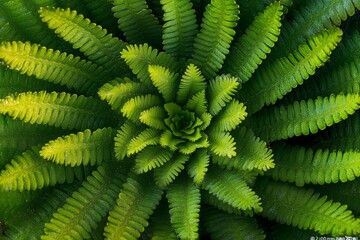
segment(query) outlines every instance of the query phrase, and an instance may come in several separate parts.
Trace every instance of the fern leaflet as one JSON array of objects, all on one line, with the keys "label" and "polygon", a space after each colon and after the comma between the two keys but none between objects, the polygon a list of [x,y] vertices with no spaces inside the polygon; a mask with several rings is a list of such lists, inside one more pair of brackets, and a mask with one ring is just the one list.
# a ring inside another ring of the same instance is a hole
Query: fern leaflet
[{"label": "fern leaflet", "polygon": [[187,170],[190,177],[192,177],[194,182],[198,185],[200,185],[204,179],[206,174],[207,173],[210,160],[210,156],[207,151],[208,150],[202,149],[198,149],[192,154],[191,159],[187,166]]},{"label": "fern leaflet", "polygon": [[150,177],[142,173],[143,175],[131,176],[126,180],[120,193],[115,207],[109,214],[108,222],[103,233],[107,239],[121,239],[136,240],[148,225],[148,220],[150,216],[159,202],[163,191],[155,185]]},{"label": "fern leaflet", "polygon": [[166,119],[166,114],[165,110],[162,107],[156,106],[141,112],[139,119],[141,122],[149,126],[150,127],[157,129],[165,130],[167,128],[164,122],[165,117]]},{"label": "fern leaflet", "polygon": [[9,115],[15,119],[17,119],[34,124],[46,124],[50,126],[60,127],[64,129],[75,129],[79,130],[92,129],[114,125],[117,119],[104,103],[96,99],[89,97],[73,95],[66,93],[57,93],[55,92],[49,93],[43,91],[39,92],[35,92],[21,93],[15,96],[10,96],[0,100],[0,113]]},{"label": "fern leaflet", "polygon": [[231,131],[235,129],[247,116],[246,107],[243,103],[238,102],[237,100],[232,100],[229,104],[225,105],[227,106],[221,110],[217,116],[215,116],[211,124],[211,128],[217,131]]},{"label": "fern leaflet", "polygon": [[94,95],[99,87],[109,78],[101,67],[89,62],[82,60],[78,57],[50,49],[34,44],[19,42],[3,42],[0,46],[0,58],[11,68],[29,76],[35,76],[36,78],[62,85],[66,85],[70,89],[72,88],[82,93],[90,95]]},{"label": "fern leaflet", "polygon": [[235,34],[234,28],[236,27],[238,19],[239,10],[239,6],[237,5],[235,0],[212,0],[207,6],[205,10],[201,27],[200,33],[195,37],[194,48],[191,61],[201,69],[205,77],[209,79],[215,77],[219,69],[221,69],[224,60],[229,52],[230,44],[232,41]]},{"label": "fern leaflet", "polygon": [[185,175],[177,178],[173,183],[168,186],[166,196],[169,202],[170,210],[170,220],[175,231],[180,239],[197,239],[198,237],[199,214],[200,210],[200,190],[196,184],[188,177]]},{"label": "fern leaflet", "polygon": [[92,61],[100,66],[103,66],[105,70],[109,72],[114,76],[118,75],[120,73],[125,74],[128,70],[124,62],[120,60],[119,52],[125,48],[126,44],[117,38],[113,38],[111,34],[107,34],[107,31],[100,26],[90,22],[91,21],[75,11],[71,11],[69,8],[65,9],[56,8],[41,8],[39,12],[43,22],[47,23],[50,29],[54,30],[56,34],[73,45],[73,48],[78,49]]},{"label": "fern leaflet", "polygon": [[267,7],[264,12],[258,15],[246,31],[246,34],[235,41],[234,45],[231,47],[230,52],[225,61],[223,71],[239,78],[243,84],[244,83],[249,80],[252,75],[271,50],[277,40],[280,33],[281,19],[283,6],[279,2],[275,2]]},{"label": "fern leaflet", "polygon": [[246,125],[252,125],[251,127],[258,136],[266,141],[272,141],[289,138],[295,136],[313,134],[343,120],[347,119],[349,115],[354,114],[355,110],[359,109],[360,99],[357,94],[351,94],[345,95],[341,94],[336,96],[332,95],[324,98],[320,97],[314,100],[311,99],[306,102],[303,100],[286,106],[282,105],[263,110],[250,117],[251,121],[246,121]]},{"label": "fern leaflet", "polygon": [[159,143],[160,139],[160,131],[156,129],[151,128],[147,128],[138,135],[131,140],[127,147],[129,151],[127,151],[129,156],[136,153],[140,152],[146,147],[150,145],[155,145]]},{"label": "fern leaflet", "polygon": [[115,145],[114,149],[115,153],[115,157],[119,160],[123,160],[127,154],[128,150],[128,146],[133,138],[137,136],[141,133],[142,128],[140,128],[136,125],[130,121],[128,119],[121,127],[117,132],[117,133],[115,137]]},{"label": "fern leaflet", "polygon": [[164,149],[158,146],[149,146],[143,150],[138,154],[137,155],[135,160],[136,162],[134,168],[134,172],[138,174],[144,173],[156,168],[160,167],[170,161],[173,155],[172,151],[168,150],[169,149]]},{"label": "fern leaflet", "polygon": [[191,1],[187,0],[161,0],[162,8],[164,12],[163,19],[165,23],[163,26],[163,43],[165,52],[178,58],[185,57],[185,58],[190,57],[195,36],[197,32],[196,16],[194,8],[193,10]]},{"label": "fern leaflet", "polygon": [[90,165],[92,166],[99,165],[104,161],[110,161],[113,157],[113,153],[115,130],[111,128],[102,128],[104,129],[99,129],[93,132],[87,128],[84,132],[80,132],[76,134],[72,134],[52,140],[48,143],[40,150],[40,154],[44,159],[49,160],[58,164],[71,165],[69,166]]},{"label": "fern leaflet", "polygon": [[171,72],[166,68],[158,65],[149,65],[148,68],[149,74],[153,84],[158,90],[161,94],[166,102],[173,102],[176,94],[177,84],[176,80],[177,76],[178,75]]}]

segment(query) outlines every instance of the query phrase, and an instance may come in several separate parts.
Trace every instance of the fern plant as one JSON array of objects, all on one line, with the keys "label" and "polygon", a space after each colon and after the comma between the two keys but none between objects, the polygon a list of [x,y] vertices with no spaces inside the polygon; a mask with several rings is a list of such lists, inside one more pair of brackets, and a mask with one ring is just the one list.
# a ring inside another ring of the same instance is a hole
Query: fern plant
[{"label": "fern plant", "polygon": [[[231,239],[247,239],[284,238],[281,229],[300,235],[360,236],[359,199],[355,192],[359,175],[357,111],[360,107],[358,76],[360,41],[353,22],[341,23],[360,9],[360,0],[273,1],[213,0],[206,1],[174,0],[147,1],[143,0],[88,0],[74,1],[54,0],[0,1],[0,128],[0,193],[0,239],[7,239]],[[345,198],[319,184],[348,184]],[[348,144],[340,144],[346,137]]]}]

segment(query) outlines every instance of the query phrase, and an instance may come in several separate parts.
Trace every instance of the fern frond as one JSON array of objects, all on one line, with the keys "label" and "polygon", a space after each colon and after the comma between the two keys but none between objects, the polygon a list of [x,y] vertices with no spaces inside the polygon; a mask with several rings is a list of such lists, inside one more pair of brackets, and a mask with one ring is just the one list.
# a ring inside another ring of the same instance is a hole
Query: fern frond
[{"label": "fern frond", "polygon": [[233,134],[236,138],[236,156],[233,158],[224,157],[220,157],[215,155],[212,156],[212,162],[224,167],[227,169],[234,169],[238,171],[251,171],[257,169],[263,171],[267,171],[275,166],[273,158],[272,150],[267,147],[265,142],[261,141],[258,137],[257,138],[251,130],[244,127],[237,129]]},{"label": "fern frond", "polygon": [[104,103],[96,99],[89,97],[73,95],[66,93],[57,93],[55,92],[49,93],[43,91],[39,92],[35,92],[21,93],[15,96],[10,96],[0,100],[0,113],[8,115],[15,119],[17,119],[34,124],[45,124],[51,126],[60,127],[64,129],[71,129],[84,130],[88,128],[93,129],[114,125],[116,118],[113,113]]},{"label": "fern frond", "polygon": [[145,94],[150,93],[149,86],[136,82],[131,81],[128,77],[123,79],[117,79],[109,82],[105,84],[99,88],[98,94],[102,100],[106,100],[113,110],[120,112],[122,107],[125,102],[134,97],[140,94]]},{"label": "fern frond", "polygon": [[334,50],[332,55],[331,57],[331,61],[326,65],[330,70],[332,66],[333,67],[341,65],[358,60],[360,57],[359,51],[360,49],[360,33],[357,29],[353,29],[349,32],[345,32],[343,39],[340,43],[338,47]]},{"label": "fern frond", "polygon": [[177,102],[181,104],[185,103],[190,98],[197,93],[202,91],[206,89],[206,84],[205,79],[202,75],[201,72],[198,67],[193,64],[189,64],[187,67],[185,72],[180,80],[179,89],[177,93]]},{"label": "fern frond", "polygon": [[166,114],[165,110],[162,107],[156,106],[141,112],[139,119],[141,122],[149,126],[150,127],[157,129],[165,130],[166,128],[166,124],[165,126],[164,119],[166,118]]},{"label": "fern frond", "polygon": [[11,160],[11,158],[17,154],[20,154],[31,146],[39,144],[39,145],[44,144],[48,141],[61,135],[67,133],[60,129],[43,125],[33,125],[24,123],[20,121],[11,119],[5,116],[0,116],[0,169],[7,163]]},{"label": "fern frond", "polygon": [[121,239],[136,240],[148,225],[148,220],[150,216],[159,202],[163,191],[154,184],[151,178],[145,174],[141,174],[143,175],[131,176],[125,182],[117,200],[117,204],[109,214],[108,222],[104,231],[104,236],[108,239]]},{"label": "fern frond", "polygon": [[207,102],[205,90],[203,90],[199,92],[192,96],[186,104],[186,109],[190,110],[194,112],[199,115],[205,114],[205,113],[207,110]]},{"label": "fern frond", "polygon": [[214,154],[219,156],[222,157],[227,157],[229,158],[234,157],[237,155],[236,150],[236,143],[234,137],[228,132],[212,131],[210,135],[209,136],[210,149]]},{"label": "fern frond", "polygon": [[49,160],[58,164],[71,165],[69,166],[90,165],[92,166],[99,165],[104,161],[110,161],[113,157],[115,130],[111,128],[103,128],[92,132],[91,130],[87,129],[83,132],[80,132],[76,134],[72,134],[58,138],[49,142],[40,150],[40,154],[44,159]]},{"label": "fern frond", "polygon": [[138,174],[144,173],[156,168],[160,167],[170,161],[173,156],[173,152],[170,150],[162,148],[158,146],[149,146],[140,152],[136,157],[135,161],[134,172]]},{"label": "fern frond", "polygon": [[238,19],[239,7],[235,0],[212,0],[207,6],[205,10],[201,26],[200,32],[196,37],[194,41],[194,48],[191,61],[193,63],[199,67],[203,73],[205,77],[209,79],[215,77],[217,72],[221,69],[224,60],[229,52],[230,45],[235,34],[234,28],[236,27]]},{"label": "fern frond", "polygon": [[153,46],[156,47],[161,45],[161,38],[162,30],[158,20],[152,13],[151,9],[149,9],[147,4],[145,0],[135,0],[131,1],[125,0],[114,0],[113,3],[114,7],[112,9],[114,15],[118,20],[119,29],[123,32],[128,42],[135,44],[148,43]]},{"label": "fern frond", "polygon": [[127,147],[128,149],[128,156],[137,153],[141,151],[146,147],[151,145],[155,145],[159,143],[160,139],[160,135],[161,131],[153,128],[147,128],[138,135],[132,139],[131,140]]},{"label": "fern frond", "polygon": [[211,239],[218,240],[226,239],[229,240],[254,239],[261,240],[265,239],[265,235],[263,231],[259,228],[255,219],[248,217],[233,215],[226,213],[220,211],[213,208],[206,208],[206,211],[204,211],[205,218],[204,219],[204,226],[207,231],[210,235]]},{"label": "fern frond", "polygon": [[146,94],[148,95],[142,95],[132,98],[126,102],[124,104],[121,109],[121,111],[123,114],[123,116],[135,122],[139,122],[139,118],[141,114],[141,112],[162,104],[163,102],[161,98],[159,96],[151,94]]},{"label": "fern frond", "polygon": [[310,39],[287,57],[277,59],[265,67],[258,70],[253,77],[252,81],[247,82],[239,92],[240,101],[248,101],[248,112],[251,114],[257,112],[265,105],[270,105],[275,103],[278,99],[282,99],[284,95],[291,91],[306,80],[315,73],[315,70],[321,66],[328,60],[331,53],[335,48],[341,39],[342,31],[338,28],[331,28],[328,30],[324,30]]},{"label": "fern frond", "polygon": [[356,9],[360,9],[360,0],[322,0],[320,1],[310,1],[300,7],[299,11],[295,12],[293,20],[289,23],[285,22],[281,36],[276,46],[276,51],[277,55],[282,55],[292,51],[309,38],[324,29],[332,27],[333,25],[340,26],[341,22],[345,20],[350,16],[354,15]]},{"label": "fern frond", "polygon": [[335,151],[331,152],[328,150],[320,150],[314,151],[313,149],[296,146],[290,146],[283,144],[274,144],[272,146],[276,167],[267,173],[276,180],[286,181],[289,182],[293,182],[298,186],[302,186],[309,183],[316,184],[333,183],[351,181],[360,176],[360,153],[355,151]]},{"label": "fern frond", "polygon": [[46,47],[35,44],[31,44],[28,42],[4,42],[0,44],[0,57],[10,68],[18,71],[29,76],[35,76],[36,78],[62,85],[65,85],[82,93],[90,95],[94,95],[99,87],[109,78],[104,71],[104,69],[92,63],[57,50],[47,49]]},{"label": "fern frond", "polygon": [[154,176],[156,185],[162,188],[173,182],[175,179],[185,167],[185,163],[189,160],[190,156],[182,154],[178,154],[174,156],[173,157],[173,158],[162,166],[154,170]]},{"label": "fern frond", "polygon": [[124,62],[121,61],[119,53],[125,48],[126,44],[117,38],[115,38],[100,26],[93,23],[82,15],[77,13],[75,10],[71,11],[70,9],[51,8],[41,8],[39,12],[43,22],[47,23],[49,28],[55,31],[56,34],[73,45],[73,49],[78,49],[93,62],[100,66],[103,66],[105,71],[110,72],[114,76],[125,73],[129,71]]},{"label": "fern frond", "polygon": [[165,102],[170,102],[174,101],[176,93],[177,85],[177,74],[175,74],[168,69],[164,67],[157,65],[149,65],[148,68],[149,74],[153,84],[164,98]]},{"label": "fern frond", "polygon": [[217,76],[215,79],[210,81],[209,86],[208,94],[209,98],[209,112],[213,115],[217,115],[222,108],[225,107],[226,103],[230,102],[233,98],[233,97],[237,90],[240,84],[237,78],[232,77],[228,75],[220,75],[222,76]]},{"label": "fern frond", "polygon": [[191,154],[196,151],[196,149],[209,147],[210,144],[209,143],[208,137],[205,133],[201,134],[201,138],[199,139],[195,142],[188,141],[188,142],[181,143],[179,148],[179,152],[183,154],[187,155]]},{"label": "fern frond", "polygon": [[308,229],[316,231],[322,234],[331,234],[335,236],[352,235],[357,236],[360,232],[360,219],[356,219],[350,210],[347,210],[347,206],[327,199],[326,195],[322,197],[312,189],[300,188],[286,183],[276,182],[264,178],[258,180],[256,186],[257,192],[262,199],[263,207],[262,216],[269,218],[271,220],[275,220],[280,223],[294,226],[303,229]]},{"label": "fern frond", "polygon": [[207,173],[210,160],[210,155],[209,155],[207,150],[205,149],[198,149],[192,154],[191,159],[187,166],[187,171],[190,177],[192,177],[194,182],[198,185],[200,185],[204,179],[206,174]]},{"label": "fern frond", "polygon": [[197,239],[198,237],[199,220],[200,204],[200,190],[196,184],[188,177],[184,175],[179,177],[172,183],[167,187],[167,192],[166,196],[169,202],[170,210],[170,220],[175,231],[180,239]]},{"label": "fern frond", "polygon": [[242,103],[236,100],[232,100],[230,103],[225,106],[213,120],[211,126],[212,129],[216,129],[216,131],[231,131],[234,129],[247,117],[246,106]]},{"label": "fern frond", "polygon": [[174,151],[178,149],[178,144],[185,142],[185,140],[174,137],[173,133],[169,130],[165,130],[161,135],[160,137],[160,141],[159,141],[161,146],[163,147],[167,147],[171,150]]},{"label": "fern frond", "polygon": [[250,117],[251,121],[246,121],[246,123],[260,138],[266,141],[272,141],[289,138],[295,136],[313,134],[343,120],[347,119],[349,115],[354,114],[355,110],[359,109],[360,97],[356,94],[351,94],[345,95],[341,94],[336,96],[332,95],[324,98],[320,97],[314,100],[310,99],[306,103],[303,99],[301,102],[295,102],[291,105],[282,105],[263,110]]},{"label": "fern frond", "polygon": [[157,65],[162,66],[168,68],[172,72],[178,72],[179,68],[179,64],[174,58],[167,54],[163,52],[158,52],[158,50],[153,48],[146,43],[139,45],[129,45],[121,52],[121,56],[132,71],[140,80],[142,82],[146,84],[151,85],[150,74],[149,76],[148,67],[150,65]]},{"label": "fern frond", "polygon": [[59,239],[89,239],[91,231],[95,229],[98,223],[106,216],[107,212],[112,209],[116,202],[116,198],[121,188],[123,183],[126,179],[125,170],[119,171],[119,169],[111,171],[109,166],[105,167],[101,166],[88,177],[79,190],[75,191],[70,198],[67,198],[66,203],[54,213],[52,219],[45,224],[44,234],[41,238],[42,240]]},{"label": "fern frond", "polygon": [[17,155],[1,172],[0,177],[0,188],[7,191],[18,190],[18,191],[42,189],[43,187],[52,186],[66,182],[70,183],[73,182],[75,177],[81,180],[84,178],[85,173],[83,168],[76,167],[74,168],[55,164],[42,159],[38,153],[40,149],[39,147],[35,147],[25,152],[21,156]]},{"label": "fern frond", "polygon": [[136,125],[130,121],[128,119],[121,127],[117,132],[117,133],[114,140],[115,140],[115,145],[114,150],[116,159],[121,160],[123,160],[127,154],[128,150],[128,146],[132,140],[134,138],[140,134],[142,130],[142,128]]},{"label": "fern frond", "polygon": [[242,210],[234,207],[228,203],[225,202],[221,200],[214,195],[204,190],[201,193],[201,201],[203,205],[205,204],[216,208],[227,213],[232,214],[243,216],[248,216],[252,217],[254,216],[254,212],[252,209]]},{"label": "fern frond", "polygon": [[247,186],[246,182],[239,175],[234,172],[230,171],[226,171],[226,172],[221,169],[215,168],[210,168],[202,184],[203,188],[211,193],[221,200],[227,203],[235,208],[243,210],[252,209],[256,211],[261,211],[262,209],[260,199],[251,188]]},{"label": "fern frond", "polygon": [[190,57],[195,36],[197,33],[197,27],[195,10],[192,7],[191,1],[187,0],[161,0],[162,8],[164,12],[163,18],[164,22],[163,29],[163,43],[165,52],[175,57],[180,58],[184,57],[186,58]]},{"label": "fern frond", "polygon": [[4,18],[6,10],[0,8],[0,42],[7,41],[21,40],[21,34],[17,31],[15,29],[12,25],[13,24],[9,21],[10,19],[5,17]]},{"label": "fern frond", "polygon": [[246,31],[245,35],[236,40],[230,50],[230,52],[225,61],[223,71],[241,79],[241,82],[244,83],[249,80],[252,75],[269,53],[277,40],[280,33],[281,19],[283,6],[279,2],[275,2],[267,7],[264,11],[257,16]]}]

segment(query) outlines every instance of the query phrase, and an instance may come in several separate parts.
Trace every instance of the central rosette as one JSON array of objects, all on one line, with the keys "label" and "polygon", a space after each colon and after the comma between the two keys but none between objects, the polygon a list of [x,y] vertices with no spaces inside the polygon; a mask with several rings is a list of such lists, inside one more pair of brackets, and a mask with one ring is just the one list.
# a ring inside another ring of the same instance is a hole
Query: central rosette
[{"label": "central rosette", "polygon": [[167,110],[169,117],[164,120],[166,125],[173,135],[173,136],[178,138],[180,140],[190,140],[191,142],[195,142],[201,138],[201,132],[200,128],[204,123],[195,113],[190,111],[186,109],[183,109],[175,103],[165,104],[165,109]]}]

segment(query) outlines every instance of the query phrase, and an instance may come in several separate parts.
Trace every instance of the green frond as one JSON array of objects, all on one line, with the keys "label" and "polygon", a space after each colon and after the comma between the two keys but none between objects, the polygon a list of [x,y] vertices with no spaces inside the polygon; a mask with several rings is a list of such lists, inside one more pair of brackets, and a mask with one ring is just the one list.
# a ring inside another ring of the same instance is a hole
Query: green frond
[{"label": "green frond", "polygon": [[360,219],[356,219],[350,210],[347,210],[347,205],[342,205],[338,202],[333,202],[332,200],[328,200],[326,196],[322,197],[312,189],[300,188],[287,183],[275,182],[265,178],[258,180],[255,188],[262,200],[263,207],[262,216],[269,218],[271,220],[275,220],[280,223],[294,226],[303,229],[308,229],[316,231],[322,234],[330,234],[334,236],[342,236],[347,235],[356,236],[360,234]]},{"label": "green frond", "polygon": [[195,184],[200,185],[204,179],[206,174],[207,173],[210,160],[210,155],[209,155],[207,150],[205,149],[198,149],[191,155],[191,159],[187,166],[187,171],[189,176],[192,177]]},{"label": "green frond", "polygon": [[71,192],[76,190],[80,185],[77,181],[71,185],[67,184],[52,188],[45,192],[41,192],[42,194],[31,200],[18,212],[14,213],[11,221],[8,226],[5,230],[6,239],[28,240],[30,239],[34,240],[39,239],[44,232],[44,224],[51,219],[53,212],[64,204],[66,200],[71,194]]},{"label": "green frond", "polygon": [[199,115],[200,115],[204,114],[207,110],[207,102],[205,90],[202,90],[191,97],[186,104],[186,109],[190,110],[194,112]]},{"label": "green frond", "polygon": [[174,181],[175,179],[185,167],[185,163],[189,160],[190,156],[182,154],[178,154],[174,156],[173,157],[173,158],[162,166],[154,170],[154,176],[156,185],[162,188],[165,187]]},{"label": "green frond", "polygon": [[113,110],[120,112],[122,107],[125,102],[134,97],[140,94],[144,94],[149,93],[149,86],[136,82],[131,81],[128,77],[123,79],[118,78],[105,84],[99,88],[98,94],[102,100],[106,100]]},{"label": "green frond", "polygon": [[167,192],[166,196],[169,202],[170,210],[170,220],[175,231],[180,239],[197,239],[198,237],[199,220],[200,204],[200,189],[190,178],[185,175],[179,177],[172,183],[167,187]]},{"label": "green frond", "polygon": [[93,62],[100,66],[103,66],[105,71],[109,72],[114,76],[125,73],[129,71],[124,62],[120,58],[119,53],[125,48],[126,44],[117,38],[112,36],[111,34],[107,34],[107,31],[97,24],[93,23],[82,15],[77,13],[75,10],[71,11],[70,9],[52,8],[48,7],[46,8],[41,8],[39,12],[42,21],[46,23],[50,29],[54,30],[57,35],[72,44],[74,49],[78,49]]},{"label": "green frond", "polygon": [[9,41],[20,40],[21,38],[21,34],[13,28],[13,27],[10,21],[5,17],[3,17],[5,12],[4,10],[0,8],[0,41]]},{"label": "green frond", "polygon": [[180,147],[179,152],[183,154],[187,155],[191,154],[196,151],[196,149],[209,147],[210,144],[209,143],[208,137],[205,133],[201,134],[201,138],[199,139],[195,142],[188,141],[188,142],[181,143],[179,149]]},{"label": "green frond", "polygon": [[156,209],[150,220],[151,236],[151,240],[176,240],[178,239],[176,233],[175,233],[170,221],[169,211],[167,202],[160,202],[160,204]]},{"label": "green frond", "polygon": [[57,93],[55,92],[49,93],[43,91],[39,92],[33,92],[21,93],[14,96],[10,96],[0,100],[0,113],[8,115],[15,119],[17,119],[34,124],[45,124],[51,126],[60,127],[64,129],[75,129],[80,130],[101,128],[102,127],[111,126],[115,123],[116,119],[113,113],[107,107],[104,103],[96,99],[89,97],[73,95],[66,93]]},{"label": "green frond", "polygon": [[152,145],[156,145],[159,143],[160,139],[160,135],[161,131],[153,128],[148,128],[144,130],[140,133],[140,134],[133,138],[129,143],[127,147],[128,149],[127,153],[129,156],[133,154],[137,153],[141,151],[146,147]]},{"label": "green frond", "polygon": [[326,66],[330,68],[334,67],[358,60],[360,57],[360,33],[357,29],[353,29],[349,32],[345,32],[345,33],[342,40],[339,44],[339,45],[333,52],[332,57],[331,55],[331,60]]},{"label": "green frond", "polygon": [[236,100],[233,100],[228,104],[221,110],[217,116],[215,116],[211,124],[211,128],[217,131],[230,131],[234,130],[247,116],[246,107],[245,105]]},{"label": "green frond", "polygon": [[360,9],[360,0],[322,0],[320,1],[310,1],[300,7],[298,11],[296,11],[291,22],[284,22],[282,33],[276,46],[276,55],[286,55],[295,49],[309,38],[315,34],[326,28],[331,28],[333,25],[340,26],[341,22],[346,20],[350,16],[354,15],[356,9]]},{"label": "green frond", "polygon": [[225,202],[221,200],[214,195],[204,190],[201,193],[201,201],[203,205],[205,204],[216,208],[227,213],[242,216],[248,216],[252,217],[254,216],[254,212],[252,209],[242,210],[234,207],[228,203]]},{"label": "green frond", "polygon": [[324,30],[318,34],[309,39],[307,43],[300,45],[298,49],[286,57],[277,59],[263,68],[259,69],[254,75],[252,81],[247,82],[239,92],[240,101],[247,101],[248,111],[251,114],[257,112],[264,106],[274,104],[278,99],[282,99],[284,95],[291,91],[314,74],[316,69],[324,65],[324,63],[328,60],[331,53],[335,48],[341,39],[342,31],[338,28],[331,28],[328,30]]},{"label": "green frond", "polygon": [[174,151],[178,149],[178,144],[185,142],[185,140],[174,137],[173,133],[169,130],[165,130],[161,135],[160,137],[160,141],[159,141],[161,146],[163,147],[167,147],[171,150]]},{"label": "green frond", "polygon": [[67,132],[60,129],[43,125],[33,125],[24,123],[20,121],[11,119],[8,117],[0,115],[0,169],[7,163],[11,160],[11,158],[17,154],[21,154],[22,152],[26,150],[30,147],[36,144],[44,144],[48,141]]},{"label": "green frond", "polygon": [[77,167],[73,168],[55,164],[42,159],[39,153],[40,147],[34,147],[30,150],[28,150],[21,155],[15,156],[11,163],[6,165],[0,174],[0,189],[8,191],[19,190],[17,191],[42,189],[44,187],[49,186],[53,186],[57,184],[61,184],[65,182],[72,183],[76,177],[81,180],[84,178],[86,169]]},{"label": "green frond", "polygon": [[164,67],[157,65],[150,65],[149,64],[148,69],[152,83],[157,89],[163,97],[165,101],[166,102],[170,102],[174,101],[176,93],[177,85],[177,74],[175,74],[168,69]]},{"label": "green frond", "polygon": [[165,126],[164,120],[166,117],[166,113],[164,109],[163,108],[159,106],[156,106],[141,112],[139,119],[141,122],[149,126],[150,127],[157,129],[164,130],[166,129],[166,124]]},{"label": "green frond", "polygon": [[343,120],[347,119],[349,115],[354,114],[355,110],[359,109],[360,97],[356,94],[351,94],[345,95],[341,94],[336,96],[332,95],[324,98],[320,97],[314,100],[310,99],[306,102],[303,100],[300,102],[297,101],[290,105],[282,105],[263,110],[248,118],[246,124],[262,139],[266,141],[271,141],[290,138],[294,136],[313,134]]},{"label": "green frond", "polygon": [[83,132],[81,132],[60,137],[47,143],[40,151],[40,156],[47,160],[60,164],[73,166],[86,165],[100,165],[104,161],[109,161],[113,159],[113,152],[114,144],[115,130],[111,128],[102,128],[92,132],[91,130],[87,129]]},{"label": "green frond", "polygon": [[233,240],[254,239],[261,240],[265,239],[265,235],[263,230],[259,229],[258,225],[255,219],[248,217],[233,215],[225,213],[213,208],[206,208],[206,211],[204,211],[205,218],[204,219],[204,226],[207,231],[210,235],[211,239],[218,240],[226,239],[229,240]]},{"label": "green frond", "polygon": [[225,171],[221,169],[217,168],[210,168],[202,184],[203,188],[211,193],[221,200],[227,203],[235,208],[243,210],[253,209],[256,211],[261,211],[262,209],[260,199],[251,188],[247,185],[245,181],[241,176],[234,172],[230,171]]},{"label": "green frond", "polygon": [[145,44],[135,45],[129,45],[121,52],[121,56],[132,71],[140,80],[142,82],[146,84],[151,85],[150,75],[148,71],[148,65],[157,65],[162,66],[168,68],[172,72],[178,72],[179,68],[178,62],[172,57],[164,52],[160,52],[156,49],[154,49],[146,43]]},{"label": "green frond", "polygon": [[360,176],[360,153],[352,150],[346,151],[334,151],[332,152],[327,149],[323,150],[320,149],[316,151],[310,148],[307,149],[299,146],[291,146],[283,144],[274,144],[272,146],[276,167],[267,173],[276,180],[291,182],[293,182],[298,186],[302,186],[309,183],[322,185],[323,184],[351,181]]},{"label": "green frond", "polygon": [[173,152],[170,150],[156,146],[151,146],[147,147],[143,150],[136,156],[135,161],[134,172],[138,174],[141,174],[157,168],[160,167],[165,164],[171,160],[173,156]]},{"label": "green frond", "polygon": [[39,79],[45,80],[56,84],[65,85],[82,93],[90,95],[94,95],[99,87],[109,78],[104,71],[104,69],[88,61],[82,60],[78,57],[75,57],[71,54],[67,54],[58,50],[49,49],[43,46],[26,42],[4,42],[0,44],[0,57],[10,68],[18,71],[29,76],[34,76]]},{"label": "green frond", "polygon": [[121,111],[123,114],[123,116],[135,122],[139,122],[139,118],[141,114],[141,112],[162,104],[163,102],[161,98],[159,96],[151,94],[146,94],[148,95],[142,95],[134,97],[129,100],[122,105]]},{"label": "green frond", "polygon": [[140,127],[128,120],[121,127],[117,132],[117,133],[114,140],[115,140],[115,145],[114,150],[116,159],[121,160],[122,160],[127,156],[128,150],[128,146],[132,140],[134,138],[140,134],[142,130],[142,128]]},{"label": "green frond", "polygon": [[64,91],[69,90],[65,87],[61,86],[48,82],[40,81],[34,77],[26,76],[28,75],[23,75],[16,71],[8,69],[4,66],[0,66],[0,98],[5,98],[5,97],[14,93],[33,91],[39,91],[43,90],[50,91]]},{"label": "green frond", "polygon": [[163,43],[165,52],[175,57],[179,58],[183,57],[187,58],[191,56],[194,39],[197,33],[197,27],[195,10],[192,7],[193,3],[189,0],[161,0],[160,2],[162,5],[162,10],[164,11],[163,20],[165,22],[163,26]]},{"label": "green frond", "polygon": [[177,93],[177,102],[182,104],[184,103],[194,95],[197,93],[202,91],[206,89],[206,79],[202,76],[201,72],[198,67],[193,64],[189,64],[186,69],[185,73],[182,76],[181,81],[180,79],[179,89]]},{"label": "green frond", "polygon": [[143,232],[148,225],[148,220],[161,198],[163,191],[155,185],[151,178],[145,174],[141,174],[143,175],[131,176],[125,182],[117,200],[117,204],[112,211],[110,211],[107,224],[104,231],[104,236],[108,239],[120,239],[135,240],[139,238],[141,233]]},{"label": "green frond", "polygon": [[114,0],[113,3],[114,7],[112,9],[114,15],[118,20],[119,29],[123,32],[128,42],[135,44],[148,43],[153,46],[156,47],[161,45],[161,37],[162,31],[161,26],[158,19],[153,15],[151,9],[149,9],[147,4],[145,0],[134,0],[130,1],[126,0]]},{"label": "green frond", "polygon": [[228,132],[212,131],[210,135],[209,136],[210,150],[216,155],[222,157],[227,157],[229,158],[234,157],[237,155],[236,150],[236,143],[234,137]]},{"label": "green frond", "polygon": [[283,7],[280,2],[275,2],[270,5],[261,13],[256,17],[243,36],[234,41],[234,45],[230,48],[230,52],[225,61],[223,71],[239,78],[242,83],[247,82],[258,67],[270,52],[275,43],[278,39],[280,32],[282,12]]},{"label": "green frond", "polygon": [[212,157],[212,162],[224,167],[227,169],[234,169],[238,171],[251,171],[257,169],[263,171],[267,171],[275,166],[273,158],[272,150],[267,147],[265,142],[256,137],[253,132],[245,127],[241,127],[233,133],[236,139],[236,156],[232,158],[225,157],[221,157],[214,155]]},{"label": "green frond", "polygon": [[220,75],[222,76],[217,76],[215,79],[210,81],[209,86],[208,94],[209,106],[209,112],[213,115],[217,115],[223,107],[225,107],[226,103],[230,102],[233,98],[233,97],[237,90],[240,84],[237,78],[232,77],[228,75]]},{"label": "green frond", "polygon": [[350,116],[347,120],[333,126],[327,129],[320,134],[316,134],[316,142],[313,143],[316,148],[323,148],[333,150],[341,150],[346,151],[350,149],[356,150],[356,151],[360,150],[360,116],[357,112],[354,115]]},{"label": "green frond", "polygon": [[[34,0],[24,1],[4,0],[0,2],[0,11],[1,15],[9,28],[11,28],[10,35],[15,35],[18,40],[22,40],[27,39],[33,42],[36,42],[50,47],[54,47],[61,46],[62,42],[58,41],[55,34],[52,33],[41,20],[38,14],[38,8],[46,6],[56,6],[56,0]],[[14,40],[13,38],[10,39]]]},{"label": "green frond", "polygon": [[221,69],[227,54],[229,53],[229,48],[235,34],[235,28],[237,24],[239,12],[239,7],[235,0],[212,0],[207,6],[204,13],[200,31],[195,39],[193,52],[191,62],[199,67],[207,79],[212,78],[216,76],[217,72]]},{"label": "green frond", "polygon": [[92,232],[98,224],[115,205],[117,196],[121,188],[123,183],[126,179],[125,170],[110,170],[110,166],[104,167],[101,166],[89,176],[79,189],[73,193],[71,197],[67,198],[66,203],[54,213],[52,219],[45,224],[44,234],[41,238],[42,240],[59,239],[86,239],[90,238]]}]

